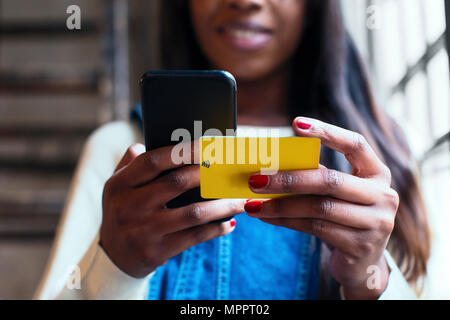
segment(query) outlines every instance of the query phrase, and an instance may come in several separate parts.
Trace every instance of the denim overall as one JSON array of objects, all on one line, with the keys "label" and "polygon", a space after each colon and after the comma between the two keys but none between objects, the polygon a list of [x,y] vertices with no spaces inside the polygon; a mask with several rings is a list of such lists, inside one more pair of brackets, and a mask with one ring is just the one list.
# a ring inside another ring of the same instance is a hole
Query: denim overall
[{"label": "denim overall", "polygon": [[[197,245],[168,260],[166,264],[158,268],[149,283],[148,299],[175,300],[261,300],[266,299],[270,300],[317,299],[319,291],[319,270],[321,241],[317,238],[304,233],[264,223],[257,219],[250,217],[245,213],[235,216],[236,228],[232,233]],[[139,106],[132,111],[132,119],[143,124]]]}]

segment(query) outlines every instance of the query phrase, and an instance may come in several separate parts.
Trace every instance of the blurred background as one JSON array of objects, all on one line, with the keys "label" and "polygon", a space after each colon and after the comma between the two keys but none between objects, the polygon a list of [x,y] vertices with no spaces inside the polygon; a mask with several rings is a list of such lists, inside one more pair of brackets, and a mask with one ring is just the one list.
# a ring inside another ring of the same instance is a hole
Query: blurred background
[{"label": "blurred background", "polygon": [[[0,299],[29,299],[33,296],[49,255],[54,234],[73,172],[84,141],[95,128],[110,121],[127,119],[130,107],[139,100],[138,78],[147,70],[158,68],[158,0],[0,0]],[[349,31],[354,37],[370,72],[379,103],[394,117],[406,132],[417,162],[433,232],[433,248],[429,266],[430,277],[425,286],[423,298],[450,299],[450,142],[450,105],[449,56],[447,48],[450,44],[450,0],[341,0]],[[81,8],[81,30],[67,30],[67,8],[74,4]]]}]

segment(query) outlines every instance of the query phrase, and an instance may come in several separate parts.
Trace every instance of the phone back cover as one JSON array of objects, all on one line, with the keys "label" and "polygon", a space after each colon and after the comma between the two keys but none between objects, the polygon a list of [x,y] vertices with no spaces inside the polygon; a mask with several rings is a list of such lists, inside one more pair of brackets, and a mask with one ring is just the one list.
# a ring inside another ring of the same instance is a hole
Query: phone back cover
[{"label": "phone back cover", "polygon": [[[222,71],[166,71],[150,71],[143,75],[141,79],[142,108],[145,144],[147,151],[170,145],[175,145],[181,140],[186,141],[180,136],[188,134],[191,140],[199,139],[208,129],[219,129],[218,133],[206,133],[210,135],[227,135],[226,129],[236,129],[236,84],[234,79],[229,73]],[[200,188],[198,187],[184,193],[166,204],[170,208],[180,207],[203,200],[200,194]],[[194,121],[201,125],[194,126]]]}]

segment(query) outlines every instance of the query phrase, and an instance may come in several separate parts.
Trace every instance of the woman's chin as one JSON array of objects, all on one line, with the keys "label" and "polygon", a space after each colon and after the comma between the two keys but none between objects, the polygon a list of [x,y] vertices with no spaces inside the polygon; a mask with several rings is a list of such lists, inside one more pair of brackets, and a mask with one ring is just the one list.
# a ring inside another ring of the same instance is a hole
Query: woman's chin
[{"label": "woman's chin", "polygon": [[269,69],[266,71],[260,68],[252,68],[248,66],[244,67],[246,68],[228,68],[224,69],[226,70],[232,74],[238,80],[236,81],[245,82],[255,81],[263,79],[271,73]]}]

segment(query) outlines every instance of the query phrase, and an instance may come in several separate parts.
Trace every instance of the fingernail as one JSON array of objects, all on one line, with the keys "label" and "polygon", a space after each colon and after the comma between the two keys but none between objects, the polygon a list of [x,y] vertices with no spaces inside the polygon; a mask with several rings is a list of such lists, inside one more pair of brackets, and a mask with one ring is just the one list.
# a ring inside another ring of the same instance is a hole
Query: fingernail
[{"label": "fingernail", "polygon": [[265,187],[269,182],[269,177],[265,175],[254,175],[249,178],[248,182],[251,187],[255,189],[259,189]]},{"label": "fingernail", "polygon": [[236,225],[236,221],[233,219],[234,220],[230,220],[230,225],[232,228]]},{"label": "fingernail", "polygon": [[244,207],[245,212],[252,214],[258,213],[261,211],[263,203],[261,202],[263,201],[252,201],[245,204]]},{"label": "fingernail", "polygon": [[296,122],[297,127],[302,130],[309,130],[312,126],[312,125],[300,119],[297,119]]}]

